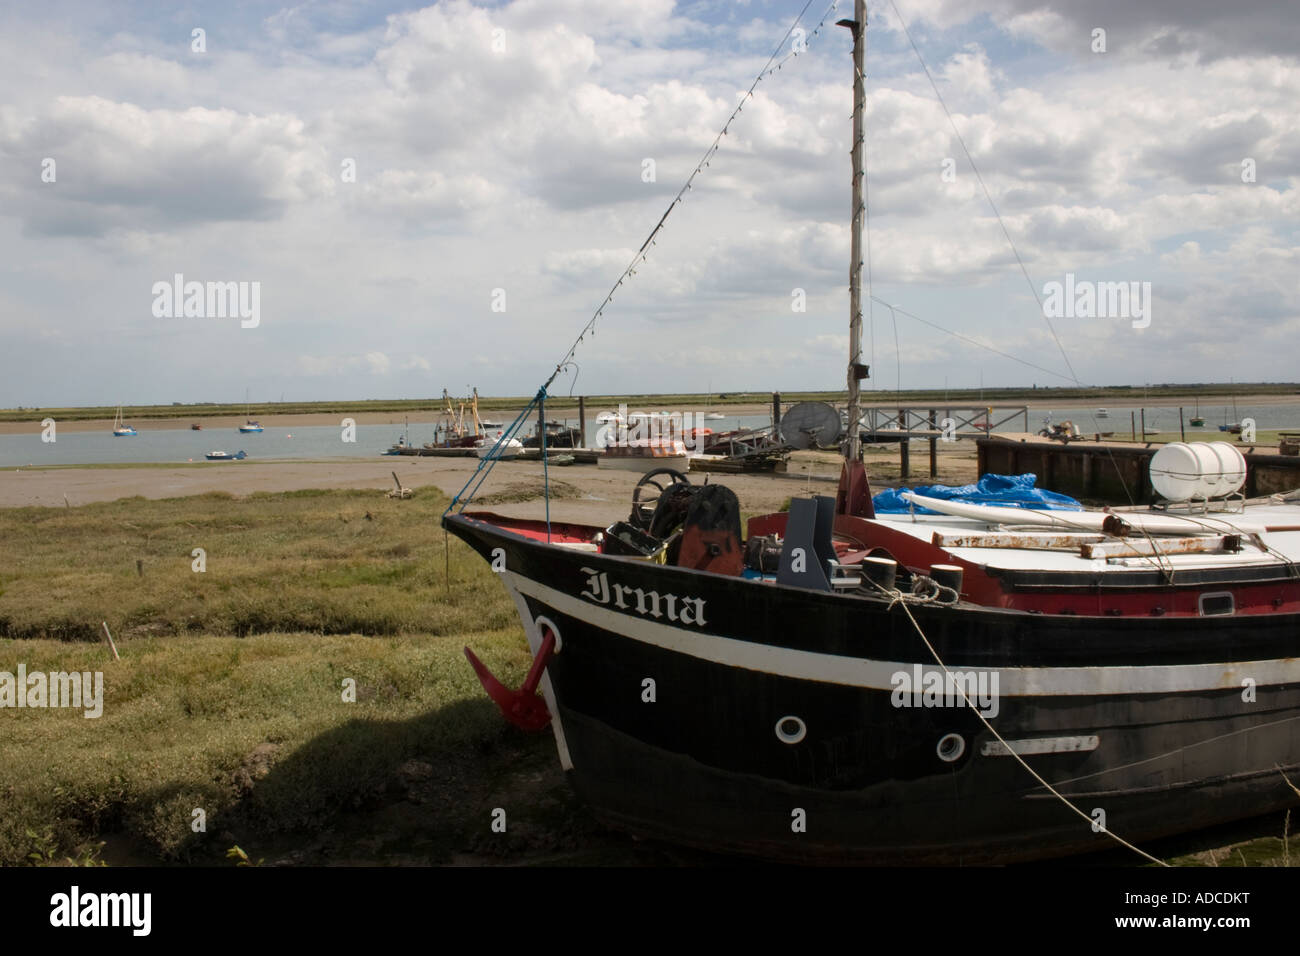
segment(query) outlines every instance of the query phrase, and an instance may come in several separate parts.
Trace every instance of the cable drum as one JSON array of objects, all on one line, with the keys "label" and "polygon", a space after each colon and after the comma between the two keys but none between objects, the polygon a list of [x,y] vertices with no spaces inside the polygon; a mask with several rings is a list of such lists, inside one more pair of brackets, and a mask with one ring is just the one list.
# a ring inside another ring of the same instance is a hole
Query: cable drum
[{"label": "cable drum", "polygon": [[1165,500],[1176,502],[1227,496],[1239,490],[1246,478],[1245,459],[1237,448],[1225,442],[1173,442],[1162,447],[1151,459],[1149,471],[1152,487]]}]

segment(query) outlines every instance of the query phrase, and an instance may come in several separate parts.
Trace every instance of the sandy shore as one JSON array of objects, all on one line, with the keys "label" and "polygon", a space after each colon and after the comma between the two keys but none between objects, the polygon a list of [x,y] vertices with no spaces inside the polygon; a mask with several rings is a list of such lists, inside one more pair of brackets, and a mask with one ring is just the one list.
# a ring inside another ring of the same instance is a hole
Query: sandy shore
[{"label": "sandy shore", "polygon": [[[475,459],[401,458],[379,461],[218,463],[176,467],[31,469],[9,470],[0,473],[0,506],[64,506],[64,495],[72,506],[133,496],[158,499],[224,491],[237,495],[314,488],[374,488],[378,494],[394,487],[392,472],[396,471],[404,486],[415,489],[431,485],[452,496],[462,488],[477,464]],[[589,466],[552,467],[550,478],[579,488],[582,498],[551,501],[551,517],[561,520],[592,520],[601,523],[626,514],[639,475]],[[789,496],[800,493],[811,480],[806,474],[783,476],[726,475],[721,477],[744,499],[747,510],[776,510]],[[480,490],[480,495],[509,492],[521,486],[540,488],[543,473],[539,462],[501,462]],[[489,506],[500,513],[532,516],[539,513],[540,499],[529,502]],[[831,465],[820,468],[828,478],[838,473]],[[816,482],[823,492],[830,482]]]},{"label": "sandy shore", "polygon": [[[400,457],[365,460],[208,462],[170,466],[112,467],[24,468],[0,471],[0,507],[47,506],[73,506],[134,496],[157,499],[224,491],[237,495],[315,488],[374,488],[378,494],[394,487],[393,471],[409,489],[434,486],[450,496],[460,491],[476,466],[476,459]],[[738,494],[746,512],[777,510],[790,496],[810,493],[832,494],[841,463],[834,452],[808,452],[792,455],[786,474],[708,474],[709,482],[725,484]],[[552,518],[605,523],[625,516],[639,475],[587,465],[550,468],[551,479],[574,487],[581,497],[552,500]],[[519,489],[541,489],[542,469],[539,462],[506,462],[497,465],[480,492],[484,495]],[[975,448],[970,442],[939,454],[940,480],[951,483],[975,480]],[[866,462],[876,487],[898,483],[882,476],[897,475],[897,449],[868,448]],[[517,516],[541,516],[542,500],[537,499],[491,508]],[[927,483],[925,457],[921,455],[912,483]],[[703,484],[706,474],[693,472],[690,480]]]}]

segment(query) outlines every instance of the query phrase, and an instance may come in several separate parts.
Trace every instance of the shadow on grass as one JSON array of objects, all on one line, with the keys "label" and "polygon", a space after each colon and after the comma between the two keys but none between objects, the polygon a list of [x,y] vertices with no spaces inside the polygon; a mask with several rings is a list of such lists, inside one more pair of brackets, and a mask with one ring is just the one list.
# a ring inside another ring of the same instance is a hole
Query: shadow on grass
[{"label": "shadow on grass", "polygon": [[[602,827],[571,791],[559,765],[552,733],[526,734],[506,724],[490,701],[461,701],[405,721],[351,720],[286,753],[272,743],[258,745],[225,784],[239,794],[232,806],[206,816],[206,832],[187,834],[170,863],[230,866],[225,852],[238,844],[253,862],[268,865],[706,865],[722,858],[637,839]],[[177,805],[178,788],[164,787],[149,793],[138,803],[159,816],[190,819],[192,808]],[[102,858],[111,864],[151,863],[124,840],[110,840]],[[492,829],[499,810],[504,811],[505,832]]]}]

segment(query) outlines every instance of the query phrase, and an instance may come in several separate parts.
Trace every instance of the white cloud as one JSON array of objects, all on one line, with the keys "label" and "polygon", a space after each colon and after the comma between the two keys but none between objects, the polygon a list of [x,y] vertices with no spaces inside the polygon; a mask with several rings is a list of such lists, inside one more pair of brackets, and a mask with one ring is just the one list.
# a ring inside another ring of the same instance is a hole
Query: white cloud
[{"label": "white cloud", "polygon": [[[227,109],[148,110],[96,96],[58,96],[47,106],[24,116],[8,110],[0,150],[11,162],[0,185],[11,214],[22,216],[27,230],[36,233],[97,235],[114,228],[174,230],[205,222],[276,219],[290,205],[315,200],[332,192],[333,183],[325,173],[322,150],[306,136],[302,120],[284,115],[246,116]],[[43,183],[38,176],[45,156],[55,160],[55,181]]]},{"label": "white cloud", "polygon": [[[461,390],[471,377],[483,392],[529,392],[571,340],[660,217],[785,27],[754,6],[662,0],[442,0],[416,10],[305,2],[271,15],[205,6],[211,52],[200,59],[153,18],[58,18],[36,6],[0,15],[0,158],[0,405],[105,402],[129,366],[138,400],[175,400],[229,390],[229,368],[274,393],[295,388],[319,398]],[[1221,10],[1168,3],[916,0],[905,7],[950,111],[1036,285],[1067,272],[1152,279],[1159,309],[1143,340],[1099,324],[1071,330],[1066,345],[1086,380],[1223,377],[1223,343],[1248,332],[1264,343],[1250,374],[1294,378],[1284,343],[1297,324],[1295,223],[1300,220],[1300,72],[1292,23],[1251,0]],[[848,257],[850,98],[847,33],[832,28],[760,87],[581,353],[580,389],[595,391],[765,387],[836,387],[842,381]],[[885,7],[873,19],[869,48],[867,142],[872,281],[878,295],[960,331],[1058,358],[1003,234],[940,106]],[[171,274],[262,281],[264,321],[258,330],[157,321],[149,315],[149,284]],[[969,375],[965,350],[900,317],[904,386]],[[1096,56],[1086,48],[1092,21],[1107,26],[1112,53]],[[893,364],[892,329],[877,336],[877,360]],[[58,158],[58,183],[40,183],[40,160]],[[1008,381],[1043,380],[1043,373],[1003,366]],[[1240,182],[1240,158],[1256,160],[1258,183]],[[792,287],[806,290],[808,313],[790,312]],[[508,289],[507,312],[490,311],[492,289]],[[356,159],[357,182],[340,179],[343,159]],[[940,179],[944,159],[956,161],[956,182]],[[656,181],[642,181],[643,159],[655,159]]]}]

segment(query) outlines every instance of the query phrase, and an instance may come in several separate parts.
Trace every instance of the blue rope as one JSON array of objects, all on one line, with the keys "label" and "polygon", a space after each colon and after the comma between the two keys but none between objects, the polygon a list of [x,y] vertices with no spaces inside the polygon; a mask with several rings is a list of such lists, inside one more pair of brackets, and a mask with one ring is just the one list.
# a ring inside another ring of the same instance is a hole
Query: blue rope
[{"label": "blue rope", "polygon": [[[443,516],[451,512],[464,497],[464,501],[457,512],[462,513],[472,499],[498,460],[508,441],[519,428],[538,400],[536,396],[503,433],[486,456],[480,459],[477,468],[463,487],[451,501]],[[544,389],[539,393],[539,397],[544,393]],[[468,488],[469,494],[465,495]]]},{"label": "blue rope", "polygon": [[546,433],[545,404],[546,390],[543,386],[539,391],[536,398],[539,408],[539,416],[540,442],[544,479],[544,493],[547,529],[547,542],[551,543],[551,522],[549,510],[549,478]]}]

